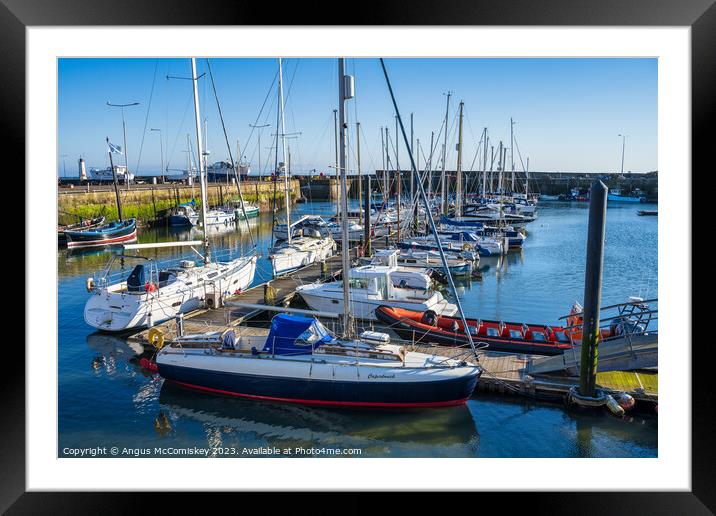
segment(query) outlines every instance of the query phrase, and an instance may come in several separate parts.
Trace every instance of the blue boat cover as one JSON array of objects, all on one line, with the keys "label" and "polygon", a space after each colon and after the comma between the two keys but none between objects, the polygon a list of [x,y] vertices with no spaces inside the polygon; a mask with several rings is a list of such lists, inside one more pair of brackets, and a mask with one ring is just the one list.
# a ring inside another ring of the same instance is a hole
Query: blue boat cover
[{"label": "blue boat cover", "polygon": [[449,239],[452,240],[467,242],[478,242],[479,240],[478,236],[473,232],[465,231],[461,231],[463,232],[458,232],[451,234]]},{"label": "blue boat cover", "polygon": [[444,215],[441,215],[440,222],[447,225],[462,227],[483,228],[483,223],[476,221],[459,221],[448,217]]},{"label": "blue boat cover", "polygon": [[262,351],[279,355],[290,355],[310,353],[314,349],[333,340],[333,338],[319,321],[313,318],[289,314],[278,314],[273,319],[268,337]]}]

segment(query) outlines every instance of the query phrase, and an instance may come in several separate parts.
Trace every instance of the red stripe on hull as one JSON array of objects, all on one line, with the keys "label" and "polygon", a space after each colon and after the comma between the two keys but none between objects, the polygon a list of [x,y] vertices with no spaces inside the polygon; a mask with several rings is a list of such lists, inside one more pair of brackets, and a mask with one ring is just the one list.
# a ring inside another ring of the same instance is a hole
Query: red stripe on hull
[{"label": "red stripe on hull", "polygon": [[123,242],[137,238],[137,234],[136,229],[133,233],[121,237],[117,237],[113,239],[100,240],[80,241],[68,241],[68,247],[94,247],[113,244],[114,243]]},{"label": "red stripe on hull", "polygon": [[219,394],[227,395],[258,400],[301,404],[310,405],[335,406],[370,407],[414,408],[444,407],[462,405],[469,399],[467,398],[463,399],[437,402],[415,403],[364,402],[338,401],[315,400],[284,398],[245,394],[210,388],[173,380],[166,380],[187,388]]}]

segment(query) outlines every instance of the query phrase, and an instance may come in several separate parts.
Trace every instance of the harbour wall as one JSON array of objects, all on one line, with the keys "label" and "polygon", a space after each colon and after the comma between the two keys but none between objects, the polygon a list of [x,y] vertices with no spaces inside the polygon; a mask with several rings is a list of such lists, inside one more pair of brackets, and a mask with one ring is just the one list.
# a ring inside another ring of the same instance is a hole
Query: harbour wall
[{"label": "harbour wall", "polygon": [[[586,174],[551,172],[529,172],[529,191],[552,195],[568,194],[572,188],[578,188],[584,194],[596,179],[601,179],[609,189],[620,189],[626,194],[638,187],[650,201],[656,201],[658,197],[658,172],[639,174]],[[309,200],[333,201],[337,199],[339,190],[338,183],[335,178],[299,176],[302,196]],[[465,171],[468,192],[481,187],[482,177],[481,172]],[[373,179],[372,190],[377,193],[383,183],[383,170],[377,170],[370,175]],[[354,198],[358,196],[357,177],[351,176],[348,180],[349,197]],[[433,171],[433,179],[432,192],[439,192],[441,171]],[[402,190],[404,196],[409,190],[410,174],[407,170],[402,172],[403,179]],[[524,191],[524,173],[516,173],[516,182],[518,191]],[[456,171],[445,171],[449,178],[449,189],[454,192]],[[396,183],[391,180],[391,196],[396,195]],[[503,180],[508,186],[511,180],[510,173],[506,173]],[[497,174],[493,173],[493,185],[497,186]],[[395,171],[388,171],[390,179],[395,178]]]},{"label": "harbour wall", "polygon": [[[164,211],[181,203],[190,201],[193,197],[200,207],[200,186],[166,185],[132,185],[128,191],[125,185],[120,185],[120,196],[124,218],[136,218],[141,224],[146,224],[160,217]],[[107,185],[99,186],[85,185],[71,188],[59,188],[58,193],[58,224],[69,224],[77,221],[78,217],[91,218],[104,215],[108,221],[118,219],[118,213],[114,189]],[[273,206],[274,192],[274,181],[242,181],[241,188],[244,200],[249,204],[257,205],[263,213],[270,212]],[[210,183],[207,188],[208,206],[217,206],[238,198],[237,187],[224,184]],[[276,185],[276,205],[279,210],[284,207],[283,183]],[[293,203],[300,195],[299,181],[293,178],[290,182],[291,199]]]}]

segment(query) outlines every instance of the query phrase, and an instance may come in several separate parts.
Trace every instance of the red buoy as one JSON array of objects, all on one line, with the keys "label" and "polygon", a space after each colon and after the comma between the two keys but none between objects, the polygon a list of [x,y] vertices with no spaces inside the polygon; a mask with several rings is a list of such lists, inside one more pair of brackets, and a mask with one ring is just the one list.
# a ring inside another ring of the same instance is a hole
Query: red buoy
[{"label": "red buoy", "polygon": [[140,358],[140,366],[144,369],[145,369],[154,373],[158,372],[158,367],[156,363],[156,362],[151,361],[146,358],[142,358],[141,360]]}]

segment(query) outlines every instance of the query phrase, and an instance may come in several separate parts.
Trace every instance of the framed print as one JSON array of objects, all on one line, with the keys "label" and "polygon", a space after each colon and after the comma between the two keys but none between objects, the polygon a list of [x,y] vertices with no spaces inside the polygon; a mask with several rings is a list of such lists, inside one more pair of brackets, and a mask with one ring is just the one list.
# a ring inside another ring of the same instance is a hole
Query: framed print
[{"label": "framed print", "polygon": [[359,9],[350,20],[312,19],[304,8],[158,2],[148,6],[2,1],[3,108],[10,182],[23,170],[25,193],[25,347],[8,346],[3,394],[6,417],[2,507],[13,514],[44,510],[122,512],[129,508],[120,491],[528,491],[513,503],[563,513],[578,505],[588,512],[710,513],[716,505],[710,486],[715,478],[707,346],[692,346],[692,185],[710,147],[705,140],[713,113],[715,12],[710,2],[602,4],[456,2],[436,12],[427,5]]}]

